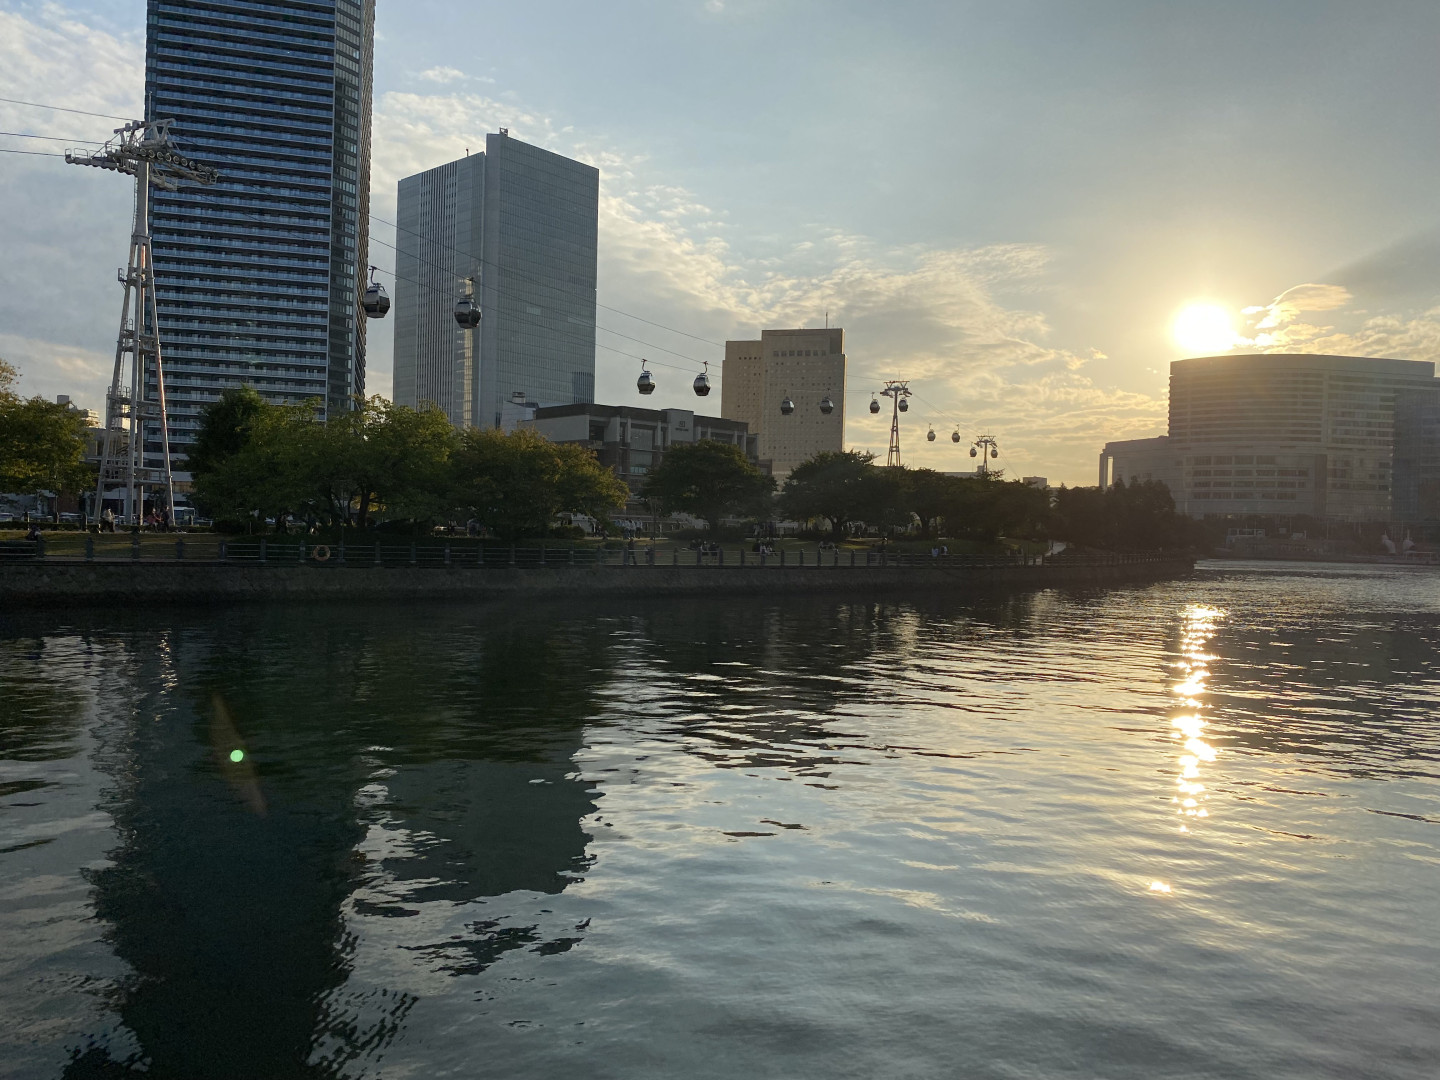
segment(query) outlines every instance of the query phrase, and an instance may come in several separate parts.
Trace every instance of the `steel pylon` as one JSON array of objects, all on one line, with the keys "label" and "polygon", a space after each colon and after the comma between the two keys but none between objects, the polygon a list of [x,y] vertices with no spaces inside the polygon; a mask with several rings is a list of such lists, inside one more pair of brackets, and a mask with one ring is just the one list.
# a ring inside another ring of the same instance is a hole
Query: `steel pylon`
[{"label": "steel pylon", "polygon": [[[121,488],[125,494],[120,519],[128,525],[140,525],[146,488],[163,489],[169,520],[174,521],[174,493],[150,229],[150,191],[152,186],[174,191],[182,179],[207,185],[218,179],[217,171],[178,154],[168,132],[173,120],[135,121],[115,130],[115,136],[97,151],[66,151],[65,161],[135,176],[137,182],[128,266],[117,273],[124,292],[112,380],[107,396],[94,513],[100,516],[108,489]],[[145,454],[146,435],[158,428],[159,456]]]},{"label": "steel pylon", "polygon": [[902,465],[899,438],[899,414],[902,409],[902,401],[912,396],[912,392],[908,389],[908,380],[887,380],[885,388],[879,391],[880,395],[890,397],[892,401],[892,423],[889,450],[887,457],[887,466],[898,467]]}]

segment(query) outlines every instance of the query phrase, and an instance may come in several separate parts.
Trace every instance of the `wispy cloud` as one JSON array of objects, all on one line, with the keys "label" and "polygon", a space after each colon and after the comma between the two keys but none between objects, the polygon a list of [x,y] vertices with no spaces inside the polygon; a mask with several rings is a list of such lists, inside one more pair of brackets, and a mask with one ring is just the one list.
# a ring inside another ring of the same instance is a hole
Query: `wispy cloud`
[{"label": "wispy cloud", "polygon": [[[1398,358],[1440,363],[1440,306],[1406,314],[1376,313],[1352,310],[1353,295],[1349,289],[1338,284],[1306,283],[1286,290],[1268,304],[1246,307],[1242,313],[1247,323],[1236,348],[1266,352],[1291,352]],[[1309,317],[1324,312],[1322,321]]]},{"label": "wispy cloud", "polygon": [[447,84],[466,79],[464,72],[452,67],[439,66],[427,69],[419,73],[418,78],[422,80],[440,84]]},{"label": "wispy cloud", "polygon": [[[995,244],[978,247],[889,246],[821,223],[801,224],[783,241],[753,236],[707,197],[659,174],[646,156],[527,106],[513,96],[475,93],[459,69],[435,68],[420,75],[436,92],[383,92],[376,97],[371,206],[390,222],[399,178],[483,148],[485,134],[505,125],[515,137],[597,164],[602,173],[600,296],[602,325],[640,341],[602,334],[605,345],[685,369],[662,375],[662,387],[687,405],[688,371],[708,359],[717,370],[721,341],[772,326],[844,325],[852,373],[846,391],[849,442],[883,450],[889,428],[866,411],[870,394],[884,377],[910,377],[918,395],[905,423],[907,461],[948,469],[969,468],[968,441],[984,427],[1000,436],[1004,463],[1011,471],[1088,481],[1091,460],[1104,440],[1151,433],[1163,427],[1163,399],[1107,387],[1088,377],[1086,364],[1098,350],[1057,345],[1044,312],[1051,253],[1039,244]],[[85,311],[111,311],[109,267],[123,258],[128,190],[114,178],[63,167],[28,171],[0,161],[16,215],[0,227],[0,242],[34,270],[5,307],[7,334],[0,347],[25,366],[37,392],[68,392],[100,401],[115,330],[109,319],[64,320],[52,299],[78,297]],[[0,85],[4,94],[124,114],[138,102],[141,41],[97,32],[56,7],[35,16],[0,13]],[[631,400],[634,361],[602,348],[598,381],[601,400]],[[389,326],[380,324],[372,338],[373,390],[389,391]],[[372,261],[393,266],[391,230],[373,225]],[[72,64],[80,43],[101,78],[76,81]],[[72,203],[57,232],[56,203]],[[942,435],[933,445],[922,438],[929,423]],[[999,300],[999,296],[1026,296],[1024,308]],[[957,448],[947,438],[957,425],[965,441]]]}]

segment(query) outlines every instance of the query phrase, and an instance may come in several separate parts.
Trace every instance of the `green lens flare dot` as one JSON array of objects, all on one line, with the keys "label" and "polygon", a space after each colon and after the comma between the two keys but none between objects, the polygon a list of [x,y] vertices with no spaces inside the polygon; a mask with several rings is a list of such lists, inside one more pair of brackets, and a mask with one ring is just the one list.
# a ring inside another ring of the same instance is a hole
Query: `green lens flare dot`
[{"label": "green lens flare dot", "polygon": [[241,762],[245,756],[244,750],[236,749],[230,752],[229,757],[232,762],[237,763]]}]

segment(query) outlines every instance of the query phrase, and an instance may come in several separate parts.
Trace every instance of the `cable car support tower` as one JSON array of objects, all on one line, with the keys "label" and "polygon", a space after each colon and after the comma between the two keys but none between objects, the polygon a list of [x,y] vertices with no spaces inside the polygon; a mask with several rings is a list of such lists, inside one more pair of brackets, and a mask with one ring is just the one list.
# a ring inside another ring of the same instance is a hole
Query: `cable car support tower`
[{"label": "cable car support tower", "polygon": [[[107,489],[124,488],[123,523],[140,525],[146,488],[162,488],[170,521],[174,521],[174,496],[150,229],[150,187],[174,191],[182,180],[210,186],[220,177],[216,170],[179,155],[169,134],[173,119],[134,121],[115,131],[115,136],[96,151],[66,151],[64,160],[136,177],[135,213],[127,268],[117,274],[125,292],[111,386],[108,390],[94,512],[97,517],[102,513]],[[147,464],[144,435],[158,426],[161,454],[159,467]]]},{"label": "cable car support tower", "polygon": [[909,411],[908,399],[912,394],[908,387],[908,380],[887,380],[885,388],[879,391],[879,395],[890,397],[892,401],[892,423],[889,448],[887,458],[887,466],[898,467],[902,465],[899,440],[899,413]]}]

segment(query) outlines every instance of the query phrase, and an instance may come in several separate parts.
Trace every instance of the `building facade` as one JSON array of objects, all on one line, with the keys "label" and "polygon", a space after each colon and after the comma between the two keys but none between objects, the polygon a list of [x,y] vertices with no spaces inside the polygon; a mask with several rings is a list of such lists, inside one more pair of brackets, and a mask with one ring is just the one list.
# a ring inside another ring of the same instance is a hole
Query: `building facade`
[{"label": "building facade", "polygon": [[652,409],[583,403],[570,405],[536,408],[531,419],[520,422],[556,443],[579,443],[593,450],[601,463],[612,469],[636,494],[643,485],[646,475],[661,463],[666,452],[674,445],[709,440],[738,445],[752,462],[758,464],[756,439],[743,421],[698,415],[687,409]]},{"label": "building facade", "polygon": [[[758,458],[768,462],[776,479],[782,479],[796,466],[820,451],[843,451],[846,355],[842,328],[765,330],[758,341],[727,341],[721,385],[721,412],[724,417],[744,422],[758,439]],[[796,405],[788,417],[781,412],[781,402],[788,397]],[[820,402],[828,397],[835,407],[828,415],[820,410]]]},{"label": "building facade", "polygon": [[220,170],[218,184],[154,192],[152,223],[157,303],[163,349],[172,451],[179,457],[194,437],[201,409],[228,387],[251,384],[270,402],[319,401],[325,414],[347,409],[365,387],[365,317],[358,301],[366,283],[374,0],[149,0],[146,63],[147,115],[175,120],[172,131],[182,153]]},{"label": "building facade", "polygon": [[454,303],[467,286],[473,291],[483,265],[484,155],[477,153],[400,180],[398,195],[395,293],[392,314],[394,321],[394,400],[413,409],[425,401],[438,406],[458,429],[475,425],[475,358],[478,352],[479,332],[460,328],[453,316]]},{"label": "building facade", "polygon": [[[401,180],[399,187],[395,316],[395,390],[397,403],[414,406],[433,401],[458,426],[500,427],[504,424],[506,404],[517,394],[547,406],[593,402],[595,369],[595,297],[598,245],[598,169],[513,139],[503,130],[487,136],[485,151]],[[471,288],[483,311],[478,330],[460,330],[453,317],[455,301]]]},{"label": "building facade", "polygon": [[1440,385],[1422,391],[1406,393],[1396,400],[1394,461],[1392,472],[1394,519],[1403,523],[1430,526],[1440,525]]},{"label": "building facade", "polygon": [[1156,478],[1168,484],[1178,510],[1196,517],[1219,515],[1305,516],[1343,522],[1385,522],[1406,508],[1394,475],[1402,449],[1413,445],[1417,452],[1404,457],[1413,477],[1422,465],[1424,433],[1438,416],[1422,407],[1437,392],[1434,365],[1428,362],[1298,354],[1199,357],[1171,363],[1169,436],[1107,444],[1100,458],[1100,484]]}]

